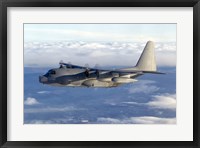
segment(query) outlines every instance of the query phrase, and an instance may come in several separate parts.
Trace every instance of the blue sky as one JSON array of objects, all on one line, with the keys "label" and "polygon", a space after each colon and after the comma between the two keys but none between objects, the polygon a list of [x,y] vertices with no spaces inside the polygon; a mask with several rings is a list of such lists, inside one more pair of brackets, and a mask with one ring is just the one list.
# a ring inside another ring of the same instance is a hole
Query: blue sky
[{"label": "blue sky", "polygon": [[149,40],[153,40],[159,42],[175,42],[176,40],[176,24],[24,24],[24,27],[25,41],[56,41],[60,40],[77,41],[87,41],[113,42],[115,41],[120,42],[132,42],[136,42],[140,41],[141,42]]}]

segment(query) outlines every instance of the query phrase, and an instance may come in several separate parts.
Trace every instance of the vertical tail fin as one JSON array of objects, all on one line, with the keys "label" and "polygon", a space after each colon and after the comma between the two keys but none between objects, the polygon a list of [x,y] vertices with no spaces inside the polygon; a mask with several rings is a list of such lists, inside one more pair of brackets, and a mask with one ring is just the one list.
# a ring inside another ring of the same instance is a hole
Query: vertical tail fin
[{"label": "vertical tail fin", "polygon": [[143,71],[156,71],[157,69],[156,65],[155,52],[154,50],[155,46],[153,41],[148,41],[138,61],[136,65],[136,68]]}]

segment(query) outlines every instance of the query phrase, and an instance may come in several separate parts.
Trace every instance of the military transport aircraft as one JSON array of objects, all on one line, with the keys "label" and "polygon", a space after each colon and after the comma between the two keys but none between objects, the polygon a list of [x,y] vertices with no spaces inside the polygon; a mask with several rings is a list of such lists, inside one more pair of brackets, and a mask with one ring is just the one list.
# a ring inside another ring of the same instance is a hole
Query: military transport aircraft
[{"label": "military transport aircraft", "polygon": [[77,87],[75,86],[88,87],[116,87],[123,84],[128,83],[136,82],[137,77],[147,73],[156,74],[165,74],[157,71],[155,56],[154,49],[154,42],[150,41],[148,41],[136,65],[136,66],[128,68],[118,69],[114,70],[102,69],[94,68],[90,68],[86,66],[81,66],[70,64],[65,63],[61,61],[60,64],[59,62],[60,66],[59,68],[50,69],[45,75],[41,76],[39,76],[39,82],[41,83],[50,85],[55,86],[70,86]]}]

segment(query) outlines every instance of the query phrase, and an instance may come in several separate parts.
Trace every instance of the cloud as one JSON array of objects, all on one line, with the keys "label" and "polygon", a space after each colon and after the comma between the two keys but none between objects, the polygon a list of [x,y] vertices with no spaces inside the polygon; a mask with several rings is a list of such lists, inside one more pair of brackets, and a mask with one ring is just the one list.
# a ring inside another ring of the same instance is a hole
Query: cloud
[{"label": "cloud", "polygon": [[140,117],[133,117],[120,119],[112,118],[107,118],[101,117],[96,119],[98,120],[95,122],[90,122],[89,120],[85,119],[74,119],[73,117],[69,118],[56,118],[49,120],[29,120],[25,121],[25,124],[62,124],[73,123],[86,124],[90,123],[95,124],[176,124],[176,118],[163,118],[151,116],[142,116]]},{"label": "cloud", "polygon": [[156,95],[152,97],[154,98],[150,101],[146,103],[140,103],[131,101],[127,102],[121,102],[122,104],[135,105],[142,105],[147,106],[152,108],[163,109],[175,110],[176,108],[176,94],[163,94],[161,95]]},{"label": "cloud", "polygon": [[141,117],[132,117],[123,119],[107,118],[99,118],[98,117],[97,122],[107,124],[175,124],[176,122],[176,118],[163,118],[151,116],[143,116]]},{"label": "cloud", "polygon": [[132,102],[121,102],[124,104],[137,105],[141,105],[145,103]]},{"label": "cloud", "polygon": [[40,103],[34,98],[28,97],[24,102],[25,105],[36,105]]},{"label": "cloud", "polygon": [[49,94],[51,92],[49,91],[39,91],[36,93],[41,94]]},{"label": "cloud", "polygon": [[[72,41],[53,41],[49,42],[45,41],[37,42],[32,41],[30,42],[25,42],[24,47],[24,60],[26,66],[30,65],[49,66],[53,66],[57,65],[60,60],[67,62],[71,62],[75,64],[84,65],[83,63],[89,63],[92,67],[97,63],[103,66],[134,66],[139,58],[141,53],[143,50],[146,42],[135,42],[131,43],[125,42],[94,42]],[[162,66],[176,66],[176,44],[170,42],[168,43],[156,43],[156,50],[155,48],[156,53],[157,65]],[[45,60],[50,58],[52,60]]]},{"label": "cloud", "polygon": [[25,121],[25,124],[55,124],[55,122],[50,120],[32,120],[28,121]]},{"label": "cloud", "polygon": [[155,92],[159,90],[160,88],[154,85],[151,85],[155,83],[155,81],[145,80],[140,80],[140,82],[134,85],[132,86],[134,87],[129,88],[128,92],[129,90],[129,93],[133,94],[131,93],[143,93],[147,94]]},{"label": "cloud", "polygon": [[25,109],[25,113],[43,113],[58,112],[67,112],[72,111],[85,110],[81,108],[76,108],[72,106],[65,106],[63,107],[50,107],[36,108]]},{"label": "cloud", "polygon": [[170,109],[175,110],[176,108],[176,94],[166,94],[162,95],[158,95],[154,96],[153,100],[145,104],[147,105],[154,108],[165,109]]},{"label": "cloud", "polygon": [[89,120],[85,119],[76,119],[72,117],[65,117],[63,118],[56,118],[44,120],[38,119],[31,120],[27,120],[26,119],[25,124],[70,124],[75,123],[84,124],[88,124],[89,122]]},{"label": "cloud", "polygon": [[40,119],[36,120],[38,119],[30,120],[25,121],[25,124],[61,124],[68,123],[73,121],[73,119],[68,118],[70,119],[64,118],[62,119],[58,118],[54,118],[56,119],[53,119],[49,120],[51,119],[47,120],[38,120]]}]

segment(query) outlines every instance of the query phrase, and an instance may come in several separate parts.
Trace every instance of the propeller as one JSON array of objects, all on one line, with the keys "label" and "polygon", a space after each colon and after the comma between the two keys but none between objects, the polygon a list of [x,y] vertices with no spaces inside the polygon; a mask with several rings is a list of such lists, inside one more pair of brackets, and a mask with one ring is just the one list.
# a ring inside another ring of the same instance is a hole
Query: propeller
[{"label": "propeller", "polygon": [[65,64],[62,59],[59,63],[60,64],[60,68],[66,67],[67,68],[72,68],[72,66],[71,62],[68,62],[68,64]]},{"label": "propeller", "polygon": [[95,64],[94,68],[99,69],[100,67],[100,65],[99,64]]},{"label": "propeller", "polygon": [[86,77],[89,77],[90,73],[89,66],[90,65],[86,63],[85,66],[85,73]]},{"label": "propeller", "polygon": [[63,68],[63,61],[62,59],[59,63],[60,67],[58,68]]},{"label": "propeller", "polygon": [[87,64],[86,62],[85,67],[86,69],[90,69],[88,62]]},{"label": "propeller", "polygon": [[99,66],[101,65],[97,64],[93,67],[98,70],[95,71],[95,73],[98,79],[100,77],[100,73],[98,69],[101,67]]},{"label": "propeller", "polygon": [[69,60],[67,68],[72,68],[72,65],[70,61]]},{"label": "propeller", "polygon": [[93,69],[89,67],[89,64],[85,64],[85,74],[87,78],[88,76],[89,78],[90,74],[94,73],[98,76],[96,77],[99,77],[99,71],[97,69],[96,71],[92,70]]},{"label": "propeller", "polygon": [[63,60],[60,60],[59,64],[62,65],[63,64]]}]

